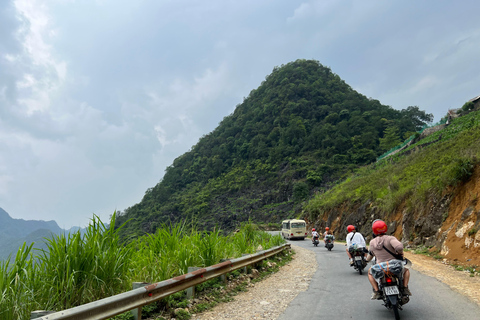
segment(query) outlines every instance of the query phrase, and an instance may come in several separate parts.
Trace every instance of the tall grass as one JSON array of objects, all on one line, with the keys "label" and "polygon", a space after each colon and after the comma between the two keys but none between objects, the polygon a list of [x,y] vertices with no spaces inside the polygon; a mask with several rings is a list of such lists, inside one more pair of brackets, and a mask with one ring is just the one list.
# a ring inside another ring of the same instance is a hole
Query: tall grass
[{"label": "tall grass", "polygon": [[0,319],[4,320],[19,319],[26,319],[30,317],[30,310],[34,310],[36,306],[35,289],[38,288],[36,276],[36,268],[31,257],[32,245],[28,246],[24,244],[18,251],[14,261],[10,265],[10,259],[0,262]]},{"label": "tall grass", "polygon": [[264,249],[285,243],[281,236],[273,237],[261,231],[252,223],[245,223],[237,233],[225,236],[218,229],[211,232],[200,231],[182,224],[163,226],[154,234],[145,235],[126,245],[122,244],[118,233],[120,229],[114,229],[115,217],[114,212],[109,225],[105,225],[97,216],[93,218],[85,233],[60,234],[46,239],[47,248],[43,250],[33,250],[33,245],[29,246],[24,245],[19,249],[14,261],[7,260],[0,263],[0,320],[28,319],[32,310],[40,309],[49,310],[63,310],[132,289],[132,282],[159,282],[186,273],[191,266],[204,267],[219,263],[221,259],[238,257],[242,254],[255,252],[260,247]]},{"label": "tall grass", "polygon": [[46,294],[42,296],[42,304],[47,305],[54,309],[65,309],[103,298],[122,291],[129,287],[128,276],[130,265],[130,259],[132,252],[129,248],[120,245],[118,231],[114,229],[115,214],[113,215],[110,226],[106,226],[96,215],[83,235],[79,232],[67,235],[63,234],[47,239],[47,249],[40,252],[39,259],[39,265],[42,283],[45,288]]},{"label": "tall grass", "polygon": [[132,269],[134,273],[130,276],[134,281],[145,282],[158,282],[187,272],[189,267],[207,267],[218,263],[223,259],[239,257],[243,254],[256,252],[258,248],[266,249],[286,243],[281,236],[272,236],[258,229],[255,224],[249,222],[242,225],[237,233],[224,236],[219,229],[209,232],[201,232],[192,227],[188,228],[184,225],[163,226],[154,234],[149,234],[138,239],[130,245],[136,253]]}]

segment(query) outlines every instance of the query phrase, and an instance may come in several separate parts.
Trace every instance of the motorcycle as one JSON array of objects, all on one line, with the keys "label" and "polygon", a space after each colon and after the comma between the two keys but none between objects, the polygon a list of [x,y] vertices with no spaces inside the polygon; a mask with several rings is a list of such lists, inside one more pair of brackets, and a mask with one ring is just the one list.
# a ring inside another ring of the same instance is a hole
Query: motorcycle
[{"label": "motorcycle", "polygon": [[331,251],[334,246],[333,239],[334,241],[334,236],[332,235],[327,235],[325,238],[325,247],[329,250],[327,251]]},{"label": "motorcycle", "polygon": [[353,266],[355,270],[359,272],[360,275],[362,275],[364,269],[367,265],[367,260],[366,262],[365,254],[366,248],[362,247],[357,247],[356,245],[352,245],[351,247],[350,245],[349,251],[353,258]]},{"label": "motorcycle", "polygon": [[371,273],[379,285],[379,289],[382,294],[383,305],[388,309],[393,310],[394,314],[396,320],[400,319],[399,310],[402,310],[402,306],[409,302],[409,296],[402,293],[403,283],[403,271],[404,261],[398,260],[391,260],[389,261],[374,265],[371,269]]},{"label": "motorcycle", "polygon": [[314,246],[318,246],[319,242],[319,237],[314,237],[314,238],[313,242]]}]

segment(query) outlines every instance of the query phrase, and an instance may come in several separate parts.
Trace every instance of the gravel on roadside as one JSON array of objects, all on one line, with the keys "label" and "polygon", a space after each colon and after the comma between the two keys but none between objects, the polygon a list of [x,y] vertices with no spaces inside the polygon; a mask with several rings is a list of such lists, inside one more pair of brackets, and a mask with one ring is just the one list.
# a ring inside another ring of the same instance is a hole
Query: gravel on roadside
[{"label": "gravel on roadside", "polygon": [[196,320],[208,320],[213,319],[220,320],[227,319],[231,320],[252,319],[277,319],[280,314],[285,310],[290,302],[302,291],[306,291],[317,268],[315,252],[292,244],[291,246],[295,253],[289,263],[282,267],[276,273],[271,275],[259,282],[250,284],[247,292],[242,292],[235,296],[233,301],[226,303],[222,303],[210,310],[200,314],[193,315],[191,319]]}]

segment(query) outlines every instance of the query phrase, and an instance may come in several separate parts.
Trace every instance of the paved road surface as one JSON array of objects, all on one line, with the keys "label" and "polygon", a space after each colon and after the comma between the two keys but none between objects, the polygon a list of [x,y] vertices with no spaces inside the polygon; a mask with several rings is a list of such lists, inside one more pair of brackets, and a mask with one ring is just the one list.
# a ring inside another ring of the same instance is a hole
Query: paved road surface
[{"label": "paved road surface", "polygon": [[[315,251],[318,264],[318,269],[313,277],[308,290],[299,294],[290,304],[283,314],[277,319],[281,320],[304,319],[394,319],[393,312],[384,307],[381,300],[374,301],[370,300],[372,290],[366,274],[361,275],[349,266],[344,244],[337,244],[330,252],[322,246],[323,241],[318,247],[314,247],[309,239],[296,241],[292,239],[291,243]],[[465,297],[451,290],[448,286],[433,278],[412,270],[409,287],[413,295],[409,303],[404,306],[400,313],[401,319],[446,319],[451,320],[480,319],[480,308]]]}]

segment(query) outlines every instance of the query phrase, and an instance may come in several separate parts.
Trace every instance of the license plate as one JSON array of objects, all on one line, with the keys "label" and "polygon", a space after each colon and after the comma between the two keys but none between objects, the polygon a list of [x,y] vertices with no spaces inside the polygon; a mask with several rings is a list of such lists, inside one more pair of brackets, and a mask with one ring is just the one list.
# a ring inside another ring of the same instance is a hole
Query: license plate
[{"label": "license plate", "polygon": [[355,256],[355,260],[362,260],[362,257],[360,256]]},{"label": "license plate", "polygon": [[388,295],[398,295],[399,293],[398,287],[396,286],[389,286],[384,288],[385,290],[385,294]]}]

